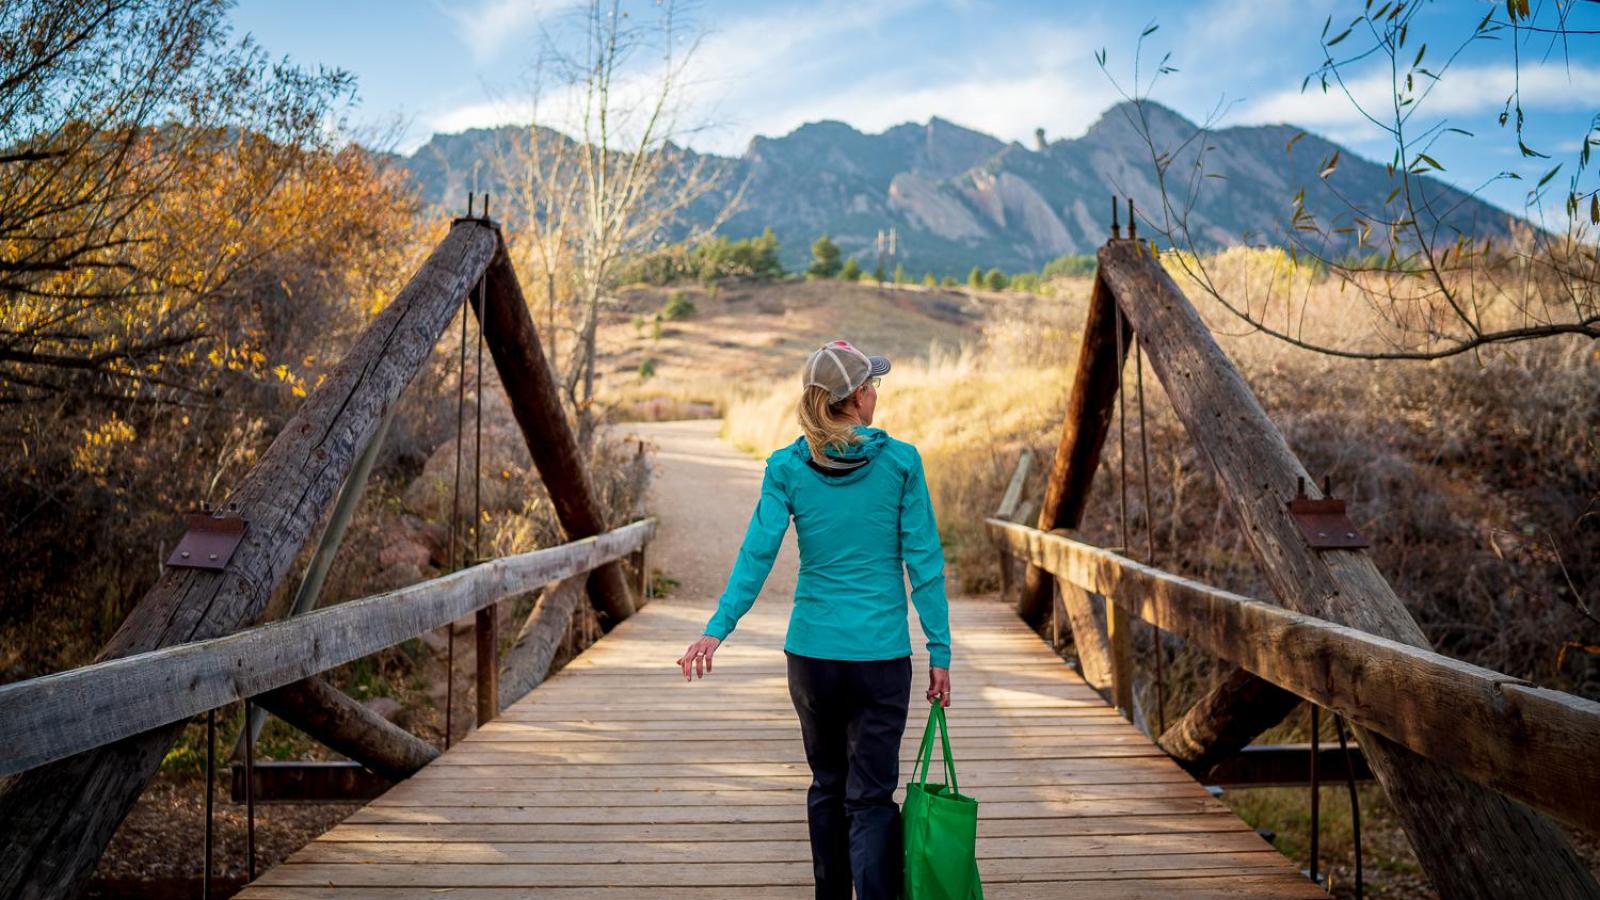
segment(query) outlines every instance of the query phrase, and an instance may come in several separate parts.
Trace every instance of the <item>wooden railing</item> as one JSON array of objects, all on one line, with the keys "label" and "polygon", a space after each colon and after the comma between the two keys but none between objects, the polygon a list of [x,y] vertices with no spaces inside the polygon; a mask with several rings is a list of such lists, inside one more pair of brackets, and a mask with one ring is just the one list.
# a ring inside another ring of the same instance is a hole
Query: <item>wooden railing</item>
[{"label": "wooden railing", "polygon": [[[1424,649],[1199,583],[1061,535],[990,517],[986,522],[1007,567],[1010,557],[1021,559],[1078,589],[1103,596],[1110,607],[1179,637],[1311,702],[1316,703],[1506,795],[1579,826],[1600,830],[1600,771],[1593,759],[1600,742],[1600,703],[1548,689]],[[1131,660],[1113,653],[1111,672],[1114,694],[1132,684]]]},{"label": "wooden railing", "polygon": [[485,562],[439,578],[215,638],[124,657],[0,687],[0,731],[7,743],[0,757],[0,776],[16,773],[283,687],[446,625],[511,596],[595,570],[602,565],[642,550],[655,533],[655,519],[646,519],[591,538]]}]

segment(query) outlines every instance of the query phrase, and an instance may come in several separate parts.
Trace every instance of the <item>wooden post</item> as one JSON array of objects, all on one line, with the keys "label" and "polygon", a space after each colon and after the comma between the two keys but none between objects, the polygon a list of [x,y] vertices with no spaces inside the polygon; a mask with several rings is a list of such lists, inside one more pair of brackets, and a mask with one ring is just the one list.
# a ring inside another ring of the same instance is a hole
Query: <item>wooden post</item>
[{"label": "wooden post", "polygon": [[[1213,466],[1256,559],[1280,600],[1292,609],[1425,648],[1425,636],[1364,550],[1312,550],[1285,510],[1301,478],[1315,491],[1315,484],[1184,295],[1144,244],[1113,240],[1099,251],[1099,272],[1131,322],[1186,431]],[[1417,855],[1441,896],[1470,898],[1521,896],[1588,898],[1600,896],[1600,886],[1549,819],[1367,729],[1356,727],[1357,739],[1403,823]]]},{"label": "wooden post", "polygon": [[[569,540],[592,536],[606,530],[605,519],[559,396],[554,375],[549,366],[508,254],[502,246],[487,269],[484,335],[512,408],[542,481],[550,495],[558,519]],[[635,605],[620,563],[613,561],[592,572],[589,579],[589,593],[607,631],[634,612]]]},{"label": "wooden post", "polygon": [[1133,618],[1124,610],[1107,598],[1106,610],[1107,635],[1110,654],[1110,685],[1113,704],[1124,717],[1132,719],[1133,711],[1132,693],[1133,683],[1132,642]]},{"label": "wooden post", "polygon": [[499,671],[498,648],[498,603],[476,611],[475,619],[476,709],[478,727],[486,724],[498,715],[499,708],[498,675]]},{"label": "wooden post", "polygon": [[[257,619],[349,473],[359,448],[367,444],[383,415],[409,383],[497,249],[495,232],[475,222],[457,223],[390,305],[379,314],[319,389],[315,390],[229,497],[250,525],[225,571],[170,567],[137,605],[96,659],[104,660],[230,633]],[[187,723],[176,723],[28,771],[0,786],[0,896],[65,897],[75,894],[82,879],[91,873],[111,836]]]}]

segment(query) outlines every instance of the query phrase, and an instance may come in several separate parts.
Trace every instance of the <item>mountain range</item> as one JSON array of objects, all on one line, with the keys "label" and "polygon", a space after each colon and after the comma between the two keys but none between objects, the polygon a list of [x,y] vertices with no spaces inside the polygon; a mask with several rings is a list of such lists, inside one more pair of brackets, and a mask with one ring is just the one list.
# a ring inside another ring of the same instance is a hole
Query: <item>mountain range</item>
[{"label": "mountain range", "polygon": [[[1206,132],[1171,109],[1149,102],[1110,107],[1081,137],[1046,141],[1041,133],[1032,147],[1005,141],[936,117],[869,135],[839,121],[810,122],[781,137],[756,136],[741,157],[708,157],[728,172],[724,184],[685,212],[697,225],[712,221],[737,186],[744,186],[740,202],[717,230],[736,239],[771,227],[781,243],[783,261],[790,269],[804,269],[812,240],[824,232],[870,270],[876,262],[876,234],[895,228],[899,261],[912,273],[963,274],[971,266],[1033,271],[1060,255],[1090,253],[1108,237],[1111,195],[1133,197],[1147,236],[1156,237],[1148,217],[1160,218],[1162,206],[1151,145],[1163,154],[1169,198],[1180,207],[1188,206],[1189,234],[1202,249],[1261,242],[1287,245],[1299,191],[1303,210],[1324,227],[1355,225],[1351,208],[1400,216],[1400,177],[1330,141],[1287,124],[1233,127]],[[497,190],[482,161],[516,134],[511,127],[437,135],[403,161],[425,199],[454,209],[471,185]],[[1412,177],[1424,227],[1483,238],[1505,238],[1516,219],[1508,213],[1427,175]],[[1354,230],[1323,240],[1303,228],[1294,235],[1334,254],[1357,249]],[[1383,228],[1373,228],[1365,248],[1387,249]],[[1206,178],[1194,178],[1196,160],[1204,154]]]}]

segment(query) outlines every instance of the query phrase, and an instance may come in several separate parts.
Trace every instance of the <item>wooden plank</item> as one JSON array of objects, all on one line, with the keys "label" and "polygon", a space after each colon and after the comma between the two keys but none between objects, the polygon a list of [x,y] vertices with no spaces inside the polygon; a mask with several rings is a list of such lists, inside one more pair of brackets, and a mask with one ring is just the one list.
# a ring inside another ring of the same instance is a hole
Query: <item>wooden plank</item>
[{"label": "wooden plank", "polygon": [[[1401,643],[1427,648],[1425,636],[1365,550],[1312,550],[1285,509],[1299,484],[1316,485],[1151,249],[1136,241],[1111,241],[1098,252],[1099,271],[1134,329],[1187,434],[1209,460],[1263,574],[1286,606]],[[1358,723],[1355,731],[1435,887],[1442,895],[1456,897],[1597,897],[1600,886],[1557,827],[1539,813],[1451,770],[1453,762],[1437,761]],[[1593,739],[1587,752],[1545,755],[1555,771],[1520,769],[1536,779],[1532,785],[1517,785],[1520,795],[1543,799],[1594,827],[1597,792],[1561,780],[1556,797],[1548,790],[1557,771],[1598,775],[1590,764]],[[1379,698],[1381,686],[1368,681],[1362,704],[1408,702],[1420,714],[1428,707],[1456,711],[1422,685],[1398,678],[1399,694]],[[1509,748],[1499,733],[1458,721],[1449,740],[1483,755]],[[1547,693],[1516,704],[1560,710],[1563,701]],[[1477,765],[1490,778],[1498,787],[1503,770]],[[1284,653],[1279,643],[1274,650],[1283,659],[1304,658],[1310,654]],[[1577,733],[1545,734],[1560,744]],[[1446,732],[1433,731],[1436,745]]]},{"label": "wooden plank", "polygon": [[[1112,880],[1034,881],[984,886],[988,900],[1056,900],[1068,896],[1091,897],[1101,900],[1150,900],[1154,898],[1178,898],[1182,900],[1232,900],[1255,897],[1277,900],[1306,900],[1328,896],[1297,875],[1253,874],[1197,874],[1179,879],[1156,876]],[[243,900],[394,900],[415,895],[406,887],[328,887],[307,885],[290,887],[253,886],[236,895]],[[695,887],[696,900],[811,900],[815,889],[809,885],[771,885],[758,887]],[[538,897],[558,900],[633,900],[640,894],[637,887],[592,887],[541,887]],[[527,896],[525,889],[464,887],[451,889],[448,896],[465,900],[518,900]]]},{"label": "wooden plank", "polygon": [[[465,842],[393,841],[376,844],[330,840],[314,843],[297,863],[362,863],[368,860],[421,863],[477,864],[562,862],[585,858],[602,859],[614,864],[681,862],[685,864],[726,861],[729,847],[719,843],[682,840],[601,842]],[[1272,849],[1255,832],[1201,833],[1148,836],[1045,836],[999,837],[979,836],[976,848],[978,859],[1062,857],[1095,858],[1157,854],[1248,853]],[[810,842],[804,836],[786,841],[738,841],[738,855],[743,862],[805,862],[811,860]]]},{"label": "wooden plank", "polygon": [[[475,223],[458,223],[291,419],[227,499],[250,525],[224,571],[168,567],[97,656],[102,661],[227,634],[259,617],[348,474],[356,456],[428,356],[471,285],[479,278],[500,243],[494,232]],[[65,695],[53,706],[35,711],[29,731],[4,727],[6,771],[19,772],[18,757],[41,758],[32,748],[65,720],[77,718],[71,745],[100,747],[66,760],[56,750],[42,757],[58,761],[0,783],[0,896],[69,897],[92,870],[115,829],[179,735],[186,713],[164,720],[171,723],[116,742],[118,716],[80,717],[74,707],[97,699]]]},{"label": "wooden plank", "polygon": [[57,674],[0,687],[0,733],[18,737],[0,760],[0,775],[24,770],[78,751],[190,717],[215,707],[283,686],[443,626],[504,597],[588,570],[630,552],[653,537],[653,518],[592,538],[486,562],[439,578],[220,637],[109,660]]},{"label": "wooden plank", "polygon": [[[455,783],[432,785],[412,790],[392,789],[369,805],[375,808],[433,807],[440,805],[487,807],[507,804],[536,805],[547,807],[590,807],[596,805],[599,792],[579,789],[561,790],[500,782],[498,789],[484,783],[479,790],[469,790]],[[1070,786],[1055,784],[1004,787],[989,786],[985,792],[984,803],[1012,801],[1021,802],[1182,798],[1201,799],[1210,795],[1195,782],[1135,782],[1110,785],[1096,784]],[[620,807],[661,806],[702,806],[714,802],[720,806],[772,806],[791,809],[805,804],[808,784],[779,789],[718,790],[713,788],[670,789],[653,786],[647,793],[619,791],[604,799],[604,805]],[[962,780],[962,789],[978,787]]]},{"label": "wooden plank", "polygon": [[1129,560],[1099,548],[992,518],[989,526],[996,536],[1047,570],[1105,594],[1130,613],[1312,701],[1345,715],[1352,723],[1582,826],[1600,828],[1600,771],[1590,764],[1593,748],[1600,745],[1600,703],[1549,690],[1418,647],[1224,591]]},{"label": "wooden plank", "polygon": [[[681,884],[683,866],[675,863],[634,863],[622,866],[588,863],[410,864],[368,861],[363,863],[291,863],[277,867],[259,880],[260,885],[317,886],[333,883],[361,886],[408,885],[417,889],[467,887],[573,887],[595,885],[672,888]],[[1281,856],[1269,848],[1251,852],[1221,852],[1186,854],[1156,854],[1094,858],[1057,857],[989,860],[981,867],[989,882],[1015,881],[1070,880],[1074,877],[1110,880],[1136,873],[1145,877],[1159,873],[1169,878],[1214,869],[1281,871]],[[710,862],[695,865],[695,884],[709,886],[758,886],[789,883],[812,876],[810,860],[803,862]]]},{"label": "wooden plank", "polygon": [[[442,843],[465,842],[525,842],[546,844],[682,840],[728,845],[731,852],[747,841],[786,840],[807,841],[807,827],[802,818],[790,822],[758,823],[691,822],[663,824],[645,822],[558,824],[434,823],[369,823],[345,821],[324,835],[319,841],[362,842],[415,841]],[[1112,840],[1157,841],[1164,836],[1196,834],[1255,834],[1228,810],[1202,813],[1065,818],[981,820],[981,837],[1096,837]]]}]

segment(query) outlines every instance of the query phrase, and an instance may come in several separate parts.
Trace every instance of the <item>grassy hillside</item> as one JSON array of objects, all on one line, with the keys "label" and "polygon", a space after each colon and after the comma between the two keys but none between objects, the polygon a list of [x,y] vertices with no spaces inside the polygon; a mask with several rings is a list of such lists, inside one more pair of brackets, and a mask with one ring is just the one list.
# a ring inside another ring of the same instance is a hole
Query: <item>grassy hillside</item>
[{"label": "grassy hillside", "polygon": [[[979,342],[988,309],[1016,301],[991,295],[908,287],[880,289],[866,283],[791,280],[778,282],[724,283],[709,289],[696,285],[667,288],[638,287],[624,291],[615,307],[605,313],[600,330],[597,395],[615,420],[676,418],[718,415],[735,399],[777,383],[798,386],[799,371],[810,352],[831,338],[846,338],[868,353],[888,355],[899,366],[941,347],[948,351]],[[662,318],[658,335],[655,318],[672,304],[675,293],[694,310],[677,318]]]}]

